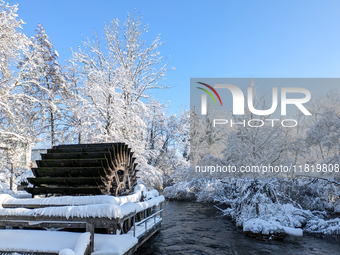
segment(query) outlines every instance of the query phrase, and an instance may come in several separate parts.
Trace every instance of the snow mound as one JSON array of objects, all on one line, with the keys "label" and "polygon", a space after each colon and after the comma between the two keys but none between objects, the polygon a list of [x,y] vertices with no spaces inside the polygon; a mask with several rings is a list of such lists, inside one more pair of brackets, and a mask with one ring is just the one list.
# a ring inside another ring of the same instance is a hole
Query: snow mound
[{"label": "snow mound", "polygon": [[260,219],[251,219],[243,223],[243,231],[245,232],[249,232],[263,234],[270,235],[268,234],[280,233],[284,233],[283,228],[278,222],[272,221],[267,221]]},{"label": "snow mound", "polygon": [[59,255],[75,255],[75,252],[73,250],[66,248],[67,249],[62,249],[59,253]]},{"label": "snow mound", "polygon": [[255,218],[257,219],[251,219],[243,223],[243,231],[245,232],[249,232],[268,235],[275,234],[284,233],[290,235],[296,236],[300,236],[304,235],[302,229],[296,228],[286,227],[282,226],[279,222],[273,221],[266,221],[261,219]]}]

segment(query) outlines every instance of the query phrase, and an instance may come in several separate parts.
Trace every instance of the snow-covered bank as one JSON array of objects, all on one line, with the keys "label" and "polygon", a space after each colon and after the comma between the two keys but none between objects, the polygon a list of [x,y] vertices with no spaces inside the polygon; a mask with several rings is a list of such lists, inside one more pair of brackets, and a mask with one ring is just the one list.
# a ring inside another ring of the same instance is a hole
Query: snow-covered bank
[{"label": "snow-covered bank", "polygon": [[188,199],[195,200],[199,202],[210,202],[227,205],[228,209],[220,209],[224,216],[230,216],[234,222],[246,232],[250,232],[261,235],[284,234],[301,236],[303,231],[330,234],[340,234],[340,219],[324,220],[324,217],[331,212],[336,212],[339,202],[335,198],[324,195],[328,192],[332,194],[339,195],[340,188],[326,181],[318,180],[311,183],[311,179],[220,179],[193,179],[190,181],[185,181],[177,183],[175,185],[165,188],[164,192],[165,198],[184,200]]}]

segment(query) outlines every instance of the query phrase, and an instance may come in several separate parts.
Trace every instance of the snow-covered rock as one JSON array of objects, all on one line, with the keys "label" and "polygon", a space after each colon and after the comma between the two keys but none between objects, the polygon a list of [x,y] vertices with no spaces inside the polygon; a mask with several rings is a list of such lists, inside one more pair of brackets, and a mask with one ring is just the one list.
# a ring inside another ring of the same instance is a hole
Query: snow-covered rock
[{"label": "snow-covered rock", "polygon": [[303,233],[302,229],[297,228],[285,227],[283,226],[278,222],[270,220],[271,221],[267,221],[258,218],[254,219],[251,219],[243,223],[243,231],[245,232],[249,232],[266,235],[285,233],[285,234],[297,236],[301,236],[304,234]]}]

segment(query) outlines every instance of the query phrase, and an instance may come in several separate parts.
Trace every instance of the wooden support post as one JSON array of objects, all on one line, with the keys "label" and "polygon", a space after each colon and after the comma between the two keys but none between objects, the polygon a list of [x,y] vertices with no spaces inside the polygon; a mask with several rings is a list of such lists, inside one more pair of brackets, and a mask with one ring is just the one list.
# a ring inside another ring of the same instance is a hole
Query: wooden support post
[{"label": "wooden support post", "polygon": [[134,215],[133,218],[133,225],[134,227],[133,232],[133,236],[136,237],[136,215]]},{"label": "wooden support post", "polygon": [[[145,222],[145,233],[147,233],[147,221],[146,219]],[[144,212],[145,220],[147,217],[147,210],[144,210]]]},{"label": "wooden support post", "polygon": [[[157,209],[156,211],[156,206],[153,206],[152,214],[156,213]],[[156,220],[157,214],[155,214],[154,217],[154,224],[156,224]]]},{"label": "wooden support post", "polygon": [[91,233],[91,237],[90,244],[91,252],[94,252],[94,222],[87,222],[86,225],[86,232],[90,232]]}]

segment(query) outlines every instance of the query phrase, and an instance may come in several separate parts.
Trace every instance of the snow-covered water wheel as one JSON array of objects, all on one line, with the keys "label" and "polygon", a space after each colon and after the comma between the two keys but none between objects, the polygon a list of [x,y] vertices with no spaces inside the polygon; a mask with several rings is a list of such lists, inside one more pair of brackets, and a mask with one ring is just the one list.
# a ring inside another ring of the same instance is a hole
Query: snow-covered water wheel
[{"label": "snow-covered water wheel", "polygon": [[115,159],[112,164],[111,168],[113,175],[111,182],[110,193],[116,196],[130,193],[133,191],[133,187],[137,184],[136,175],[136,167],[135,158],[132,157],[133,155],[129,148],[122,150],[115,155]]},{"label": "snow-covered water wheel", "polygon": [[129,233],[128,232],[131,228],[133,224],[132,219],[134,218],[130,218],[126,220],[121,224],[121,230],[123,234]]},{"label": "snow-covered water wheel", "polygon": [[137,183],[136,170],[137,163],[136,163],[130,148],[125,143],[106,143],[104,144],[93,144],[65,145],[55,146],[47,151],[47,154],[42,154],[42,160],[37,160],[37,168],[31,168],[35,178],[28,178],[28,181],[35,187],[28,187],[24,189],[33,195],[87,195],[108,194],[116,196],[130,194]]}]

